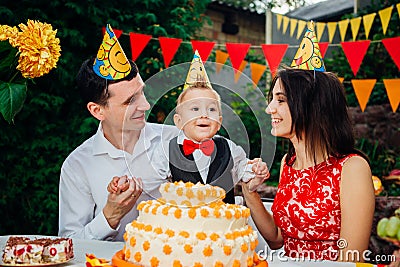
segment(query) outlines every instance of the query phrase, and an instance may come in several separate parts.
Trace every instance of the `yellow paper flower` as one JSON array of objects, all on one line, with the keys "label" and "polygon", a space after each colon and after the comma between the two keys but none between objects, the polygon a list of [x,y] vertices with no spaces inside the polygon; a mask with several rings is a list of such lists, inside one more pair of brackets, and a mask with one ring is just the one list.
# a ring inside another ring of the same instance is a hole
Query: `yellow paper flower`
[{"label": "yellow paper flower", "polygon": [[17,69],[21,71],[24,78],[32,78],[39,77],[50,72],[51,69],[55,68],[59,58],[61,49],[60,44],[60,40],[56,36],[57,30],[53,30],[50,24],[32,20],[28,20],[27,24],[19,24],[20,31],[15,39],[15,46],[17,46],[20,53]]}]

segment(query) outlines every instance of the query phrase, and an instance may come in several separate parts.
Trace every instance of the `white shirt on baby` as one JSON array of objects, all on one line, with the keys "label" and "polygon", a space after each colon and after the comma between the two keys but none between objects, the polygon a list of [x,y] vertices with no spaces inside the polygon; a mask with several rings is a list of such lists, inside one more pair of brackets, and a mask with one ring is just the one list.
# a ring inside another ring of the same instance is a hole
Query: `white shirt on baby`
[{"label": "white shirt on baby", "polygon": [[[139,139],[132,154],[116,148],[105,138],[100,124],[97,132],[73,151],[64,162],[61,169],[59,191],[59,236],[63,236],[84,239],[95,239],[102,240],[123,241],[123,235],[125,231],[125,225],[133,221],[139,215],[136,206],[143,200],[154,199],[159,197],[158,187],[165,182],[165,178],[158,175],[158,171],[152,167],[151,161],[154,161],[156,151],[162,142],[167,142],[178,134],[178,129],[174,126],[149,123],[142,129]],[[102,211],[107,201],[108,194],[107,186],[113,177],[125,175],[142,178],[144,187],[142,194],[130,212],[123,217],[117,229],[112,229],[106,220]]]}]

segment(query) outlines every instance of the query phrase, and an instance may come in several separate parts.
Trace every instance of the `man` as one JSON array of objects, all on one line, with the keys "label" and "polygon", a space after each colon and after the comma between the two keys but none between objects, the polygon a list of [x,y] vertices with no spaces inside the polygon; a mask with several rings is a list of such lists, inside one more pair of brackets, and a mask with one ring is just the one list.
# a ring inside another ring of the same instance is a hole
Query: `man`
[{"label": "man", "polygon": [[[76,78],[77,85],[82,94],[90,114],[100,121],[99,127],[96,133],[77,148],[69,155],[63,164],[61,170],[59,192],[59,235],[83,239],[92,239],[122,241],[125,230],[125,226],[137,217],[136,205],[143,200],[158,197],[158,186],[166,181],[154,171],[150,163],[154,155],[155,148],[164,141],[176,136],[178,132],[176,127],[157,124],[145,123],[145,111],[149,110],[150,106],[144,94],[144,84],[139,74],[135,63],[127,59],[110,26],[107,25],[105,37],[96,58],[89,59],[84,62]],[[107,185],[113,177],[128,178],[129,188],[120,194],[108,194]]]}]

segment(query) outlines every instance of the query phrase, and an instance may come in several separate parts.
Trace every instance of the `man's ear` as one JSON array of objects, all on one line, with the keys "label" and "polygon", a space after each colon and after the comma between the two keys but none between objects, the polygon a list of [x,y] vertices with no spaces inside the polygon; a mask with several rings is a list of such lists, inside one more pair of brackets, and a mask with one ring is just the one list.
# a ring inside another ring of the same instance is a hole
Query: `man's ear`
[{"label": "man's ear", "polygon": [[87,105],[87,109],[88,109],[92,116],[101,121],[104,120],[103,111],[103,107],[98,104],[93,102],[89,102]]},{"label": "man's ear", "polygon": [[182,128],[181,122],[182,120],[180,115],[176,113],[175,115],[174,113],[173,121],[174,119],[174,123],[181,131],[183,127]]}]

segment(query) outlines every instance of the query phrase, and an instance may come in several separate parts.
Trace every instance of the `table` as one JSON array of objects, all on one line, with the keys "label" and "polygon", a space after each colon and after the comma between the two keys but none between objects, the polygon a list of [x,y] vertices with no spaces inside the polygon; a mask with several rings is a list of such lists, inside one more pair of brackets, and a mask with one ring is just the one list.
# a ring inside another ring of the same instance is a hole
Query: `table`
[{"label": "table", "polygon": [[[115,253],[123,248],[124,244],[123,242],[110,242],[106,241],[92,240],[73,239],[74,252],[75,258],[71,261],[62,265],[58,265],[61,267],[84,267],[86,262],[85,255],[87,253],[92,253],[97,257],[111,260],[112,257]],[[277,252],[272,259],[273,260],[268,260],[269,267],[315,267],[319,266],[330,267],[359,267],[358,264],[352,263],[335,262],[323,261],[299,261],[294,259],[282,258],[278,256]],[[0,236],[0,251],[3,248],[9,236]],[[362,267],[373,267],[373,264],[363,264]],[[41,236],[28,235],[27,237],[33,238],[37,237],[45,237]]]}]

